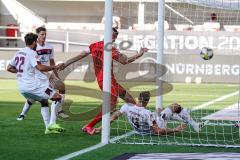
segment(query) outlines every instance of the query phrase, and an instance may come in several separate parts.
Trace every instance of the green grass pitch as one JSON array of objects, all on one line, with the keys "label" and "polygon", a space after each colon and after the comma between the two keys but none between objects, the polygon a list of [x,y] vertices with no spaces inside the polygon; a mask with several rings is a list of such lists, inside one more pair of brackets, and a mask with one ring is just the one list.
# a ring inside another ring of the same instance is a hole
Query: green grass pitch
[{"label": "green grass pitch", "polygon": [[[21,112],[22,107],[25,100],[19,93],[17,89],[17,84],[16,80],[0,80],[1,87],[0,92],[0,159],[23,159],[27,160],[34,159],[44,159],[44,160],[57,158],[62,156],[91,146],[99,143],[101,135],[89,136],[81,132],[81,128],[87,121],[67,121],[59,120],[60,124],[68,130],[65,133],[56,135],[44,135],[44,126],[40,112],[40,107],[39,102],[33,105],[25,120],[20,122],[16,120],[17,115]],[[85,160],[107,160],[122,154],[125,153],[132,153],[187,152],[239,152],[239,148],[195,147],[191,147],[172,145],[144,145],[140,145],[110,144],[101,148],[74,158],[74,159]],[[198,85],[194,84],[173,84],[174,88],[170,93],[164,95],[164,106],[175,101],[189,108],[196,106],[233,92],[238,91],[238,85],[208,84],[202,84]],[[175,142],[175,141],[182,142],[181,138],[178,141],[178,137],[188,137],[183,142],[188,142],[189,135],[193,139],[201,138],[203,143],[207,136],[209,142],[216,143],[212,141],[216,136],[210,131],[215,131],[228,133],[227,136],[221,135],[217,135],[219,139],[217,143],[221,143],[223,139],[225,142],[230,141],[236,136],[238,136],[236,143],[240,145],[239,138],[239,131],[234,128],[224,127],[217,127],[208,127],[207,133],[200,133],[199,135],[191,132],[191,128],[188,128],[185,133],[176,135],[175,140],[173,136],[167,137],[153,137],[152,140],[160,143],[162,141]],[[100,104],[101,100],[78,95],[75,93],[70,91],[67,86],[66,99],[72,99],[74,102],[71,108],[71,112],[76,113],[84,112],[93,108]],[[194,113],[197,118],[210,113],[214,111],[210,109],[220,109],[238,102],[238,95],[225,99],[226,100],[213,104],[211,108],[207,108],[201,111]],[[120,121],[112,124],[111,138],[125,133],[124,129],[126,126]],[[95,83],[87,83],[76,81],[66,81],[66,85],[77,86],[82,86],[94,89],[99,90]],[[138,142],[142,141],[142,137],[135,136],[127,139],[119,140],[120,143],[129,142],[133,141]],[[152,111],[154,108],[155,102],[155,98],[152,98],[149,106]],[[144,137],[144,141],[150,142],[149,138]],[[133,89],[137,90],[145,87],[138,86],[139,87]],[[149,86],[145,89],[153,88],[155,86]],[[121,100],[119,106],[123,103]],[[230,135],[231,132],[233,132],[233,136]]]}]

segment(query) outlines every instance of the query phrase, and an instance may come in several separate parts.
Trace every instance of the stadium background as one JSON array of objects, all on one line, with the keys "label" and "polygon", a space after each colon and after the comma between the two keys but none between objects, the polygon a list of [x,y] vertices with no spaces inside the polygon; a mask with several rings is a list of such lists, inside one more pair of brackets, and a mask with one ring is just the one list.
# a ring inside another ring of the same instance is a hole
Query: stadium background
[{"label": "stadium background", "polygon": [[[164,47],[166,55],[166,64],[172,63],[179,72],[168,72],[173,75],[168,77],[168,82],[185,82],[187,77],[196,82],[196,78],[202,82],[211,82],[238,83],[239,66],[237,64],[237,56],[239,55],[240,47],[236,44],[240,44],[239,31],[237,33],[239,20],[238,19],[238,11],[225,10],[202,7],[175,1],[166,1],[170,6],[189,18],[196,26],[211,21],[211,13],[216,13],[220,28],[214,32],[196,28],[188,31],[189,28],[182,29],[177,25],[188,24],[186,20],[173,15],[172,10],[165,9],[165,20],[167,23],[167,28],[165,25],[165,42]],[[87,46],[91,42],[99,40],[103,38],[103,23],[101,23],[104,13],[104,1],[40,1],[18,0],[21,4],[32,11],[34,16],[42,18],[47,24],[48,32],[47,39],[54,47],[56,54],[56,59],[60,61],[68,57],[72,54],[76,54]],[[144,23],[151,27],[145,27],[144,33],[137,27],[138,15],[138,9],[139,1],[137,0],[123,2],[119,0],[114,2],[113,15],[120,17],[121,26],[118,43],[124,40],[128,40],[133,43],[130,49],[132,51],[136,50],[143,44],[151,50],[151,57],[155,58],[156,46],[156,25],[154,24],[157,20],[157,1],[145,0]],[[8,51],[15,48],[15,42],[21,48],[24,44],[21,38],[26,31],[32,31],[36,26],[29,26],[19,18],[15,19],[13,17],[2,2],[0,2],[0,26],[6,26],[13,25],[18,27],[16,37],[12,37],[14,40],[9,42],[9,46],[7,46],[7,41],[9,37],[7,33],[8,28],[0,27],[0,45],[5,54],[0,54],[0,66],[1,78],[13,77],[11,74],[4,71],[8,60],[15,51]],[[214,49],[215,56],[227,54],[230,60],[226,62],[224,57],[219,58],[215,58],[211,61],[206,62],[197,58],[201,49],[205,44]],[[205,69],[204,73],[198,75],[198,67],[193,64],[204,64],[213,66],[199,66]],[[69,76],[68,79],[80,79],[76,76]],[[235,32],[230,32],[230,30],[235,30]],[[211,71],[207,73],[207,68]],[[75,27],[72,23],[76,23]]]}]

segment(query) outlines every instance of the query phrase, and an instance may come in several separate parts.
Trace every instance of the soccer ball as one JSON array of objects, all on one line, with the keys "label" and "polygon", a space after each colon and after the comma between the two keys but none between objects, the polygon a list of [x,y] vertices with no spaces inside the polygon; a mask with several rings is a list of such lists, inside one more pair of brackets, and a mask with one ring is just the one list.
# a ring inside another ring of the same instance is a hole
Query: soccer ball
[{"label": "soccer ball", "polygon": [[213,56],[213,50],[212,49],[207,47],[203,47],[200,53],[200,56],[205,60],[210,60]]}]

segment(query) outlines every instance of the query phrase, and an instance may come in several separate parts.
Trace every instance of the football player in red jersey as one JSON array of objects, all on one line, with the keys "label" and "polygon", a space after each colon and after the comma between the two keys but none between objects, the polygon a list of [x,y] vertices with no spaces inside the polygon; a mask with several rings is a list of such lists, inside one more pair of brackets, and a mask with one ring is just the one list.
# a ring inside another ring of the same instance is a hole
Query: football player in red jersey
[{"label": "football player in red jersey", "polygon": [[[99,41],[89,45],[89,47],[88,47],[78,55],[77,56],[70,59],[64,63],[63,69],[75,62],[80,60],[85,57],[91,54],[93,59],[94,65],[95,74],[100,89],[103,90],[103,61],[104,53],[104,41]],[[133,97],[117,82],[113,73],[113,64],[112,62],[111,75],[111,111],[113,111],[116,107],[118,97],[122,98],[125,102],[134,104],[136,103]],[[112,49],[112,59],[124,65],[128,64],[135,61],[137,59],[141,57],[144,53],[148,51],[148,49],[146,48],[141,48],[139,52],[133,56],[132,57],[128,57],[125,55],[120,53],[118,49],[113,46]],[[99,112],[91,122],[82,128],[82,130],[90,135],[94,134],[94,125],[101,121],[102,117],[102,112]],[[116,38],[117,38],[119,33],[116,28],[112,28],[112,42],[115,42]]]}]

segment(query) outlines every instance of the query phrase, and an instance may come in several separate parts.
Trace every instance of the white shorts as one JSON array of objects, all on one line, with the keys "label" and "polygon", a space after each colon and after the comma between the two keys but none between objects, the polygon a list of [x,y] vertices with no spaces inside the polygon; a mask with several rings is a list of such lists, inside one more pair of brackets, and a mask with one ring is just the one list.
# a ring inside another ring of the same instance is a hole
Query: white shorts
[{"label": "white shorts", "polygon": [[35,101],[40,101],[50,99],[53,97],[56,92],[55,90],[49,87],[43,87],[39,88],[34,89],[36,90],[28,91],[20,91],[21,94],[27,99]]},{"label": "white shorts", "polygon": [[38,87],[41,88],[45,88],[50,87],[49,79],[38,79],[38,83],[39,83]]}]

